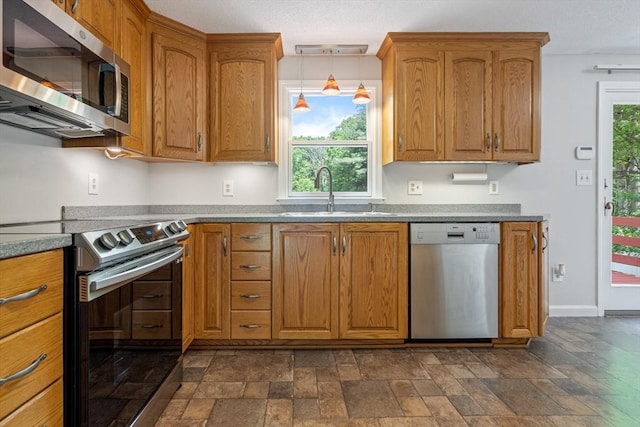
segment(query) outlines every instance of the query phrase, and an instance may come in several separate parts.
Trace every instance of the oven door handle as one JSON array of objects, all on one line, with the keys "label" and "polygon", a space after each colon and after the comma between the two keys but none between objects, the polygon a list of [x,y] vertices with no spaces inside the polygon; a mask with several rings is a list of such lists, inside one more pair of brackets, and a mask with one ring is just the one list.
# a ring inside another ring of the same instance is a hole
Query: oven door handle
[{"label": "oven door handle", "polygon": [[156,270],[180,258],[183,254],[183,246],[176,246],[130,262],[130,269],[128,263],[98,272],[87,276],[89,296],[89,301],[111,290],[123,285],[132,281],[146,274]]}]

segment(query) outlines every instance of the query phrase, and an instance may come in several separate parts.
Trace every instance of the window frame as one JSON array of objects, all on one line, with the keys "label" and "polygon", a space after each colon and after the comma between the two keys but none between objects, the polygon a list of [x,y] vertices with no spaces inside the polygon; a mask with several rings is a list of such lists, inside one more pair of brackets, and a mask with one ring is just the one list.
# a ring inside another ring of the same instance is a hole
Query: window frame
[{"label": "window frame", "polygon": [[[327,196],[326,192],[292,193],[291,188],[292,137],[291,120],[292,115],[306,113],[294,113],[291,98],[299,95],[301,88],[301,80],[280,80],[279,85],[279,142],[278,203],[326,203]],[[381,143],[380,102],[379,97],[381,84],[379,80],[366,80],[366,87],[372,100],[367,106],[367,140],[355,146],[368,146],[369,155],[368,182],[368,192],[364,193],[350,193],[338,192],[334,194],[337,202],[343,201],[354,204],[382,202],[381,183],[382,168],[381,159]],[[310,80],[303,80],[301,89],[309,101],[313,99],[309,95],[319,95],[326,81]],[[354,94],[361,81],[340,79],[339,83],[342,93]],[[295,145],[302,146],[307,144],[298,141]],[[317,142],[312,142],[307,145],[316,146]],[[319,144],[323,145],[340,145],[338,144]],[[348,143],[343,146],[354,146]]]}]

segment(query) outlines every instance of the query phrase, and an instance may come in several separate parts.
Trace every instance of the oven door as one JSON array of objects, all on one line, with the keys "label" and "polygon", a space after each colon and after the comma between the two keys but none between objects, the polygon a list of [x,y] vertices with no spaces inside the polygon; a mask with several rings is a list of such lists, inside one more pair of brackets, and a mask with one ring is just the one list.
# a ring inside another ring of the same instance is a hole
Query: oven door
[{"label": "oven door", "polygon": [[76,295],[74,322],[75,344],[67,367],[74,377],[65,377],[69,384],[67,399],[74,402],[72,408],[67,408],[65,425],[94,427],[120,425],[124,426],[153,425],[182,381],[181,328],[182,257],[183,247],[172,246],[96,272],[79,274],[77,278],[81,289]]}]

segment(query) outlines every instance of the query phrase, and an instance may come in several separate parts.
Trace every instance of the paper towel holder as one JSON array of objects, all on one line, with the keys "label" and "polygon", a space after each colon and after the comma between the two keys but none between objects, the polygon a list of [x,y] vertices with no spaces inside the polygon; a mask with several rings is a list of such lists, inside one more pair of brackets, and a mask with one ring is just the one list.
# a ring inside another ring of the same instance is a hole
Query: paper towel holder
[{"label": "paper towel holder", "polygon": [[486,182],[488,179],[488,174],[485,172],[481,173],[451,173],[451,181],[455,183],[458,182]]}]

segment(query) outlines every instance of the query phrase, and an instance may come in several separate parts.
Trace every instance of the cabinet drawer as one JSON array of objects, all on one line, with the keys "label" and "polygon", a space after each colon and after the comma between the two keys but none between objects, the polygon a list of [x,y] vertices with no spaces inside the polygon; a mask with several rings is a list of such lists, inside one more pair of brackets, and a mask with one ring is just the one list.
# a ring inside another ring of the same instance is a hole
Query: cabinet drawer
[{"label": "cabinet drawer", "polygon": [[271,311],[231,311],[231,339],[271,339]]},{"label": "cabinet drawer", "polygon": [[172,301],[171,288],[171,282],[133,282],[133,302],[132,306],[134,310],[170,310]]},{"label": "cabinet drawer", "polygon": [[172,262],[162,267],[147,274],[137,281],[172,281]]},{"label": "cabinet drawer", "polygon": [[172,311],[155,311],[148,310],[144,311],[132,311],[132,339],[171,339],[171,334],[172,328],[171,319]]},{"label": "cabinet drawer", "polygon": [[233,310],[271,310],[271,281],[265,281],[263,282],[232,282],[231,309]]},{"label": "cabinet drawer", "polygon": [[9,416],[0,421],[0,427],[19,427],[31,425],[36,426],[59,427],[63,426],[63,381],[60,379],[32,399],[28,401]]},{"label": "cabinet drawer", "polygon": [[271,225],[269,224],[241,223],[232,224],[231,238],[233,251],[271,251]]},{"label": "cabinet drawer", "polygon": [[0,378],[6,378],[30,366],[44,354],[47,356],[35,368],[32,372],[18,379],[5,383],[0,389],[0,419],[15,410],[61,377],[63,372],[62,355],[62,313],[55,315],[6,337],[0,340]]},{"label": "cabinet drawer", "polygon": [[[0,339],[25,327],[48,317],[62,310],[63,296],[63,258],[61,249],[53,251],[0,260],[0,298],[8,298],[34,291],[32,297],[16,301],[6,302],[0,306]],[[46,289],[38,291],[42,285],[46,285]]]},{"label": "cabinet drawer", "polygon": [[232,280],[271,280],[271,252],[233,252],[231,261],[232,267]]}]

